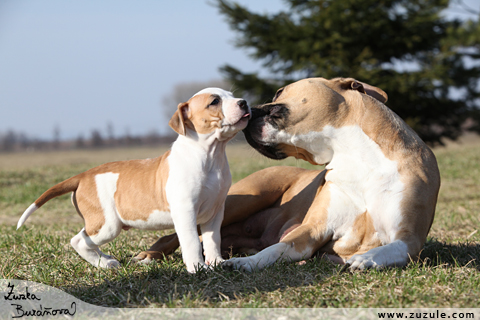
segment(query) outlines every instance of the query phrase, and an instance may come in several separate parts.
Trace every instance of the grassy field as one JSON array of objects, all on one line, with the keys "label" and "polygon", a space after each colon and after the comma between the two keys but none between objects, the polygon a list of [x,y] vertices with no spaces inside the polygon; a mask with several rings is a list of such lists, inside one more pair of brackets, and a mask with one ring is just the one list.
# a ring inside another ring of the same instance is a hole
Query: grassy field
[{"label": "grassy field", "polygon": [[[0,154],[0,278],[29,280],[51,285],[92,304],[114,307],[427,307],[477,307],[480,294],[480,214],[480,141],[475,139],[459,145],[451,144],[445,148],[435,149],[442,176],[442,183],[435,220],[420,261],[404,268],[356,273],[339,273],[340,267],[318,258],[312,259],[303,265],[282,263],[252,274],[218,269],[191,275],[185,271],[179,251],[166,260],[147,266],[130,263],[129,257],[145,249],[163,233],[132,230],[123,233],[114,241],[103,248],[104,252],[112,254],[121,260],[123,266],[115,270],[103,270],[94,268],[77,255],[68,242],[82,227],[82,222],[71,205],[67,195],[54,199],[33,215],[21,230],[15,231],[16,223],[22,212],[48,187],[93,166],[109,161],[153,157],[164,153],[163,149],[117,149],[97,151],[79,151],[21,154]],[[261,168],[279,164],[313,168],[308,163],[292,159],[276,162],[263,158],[246,145],[238,144],[227,147],[234,182]]]}]

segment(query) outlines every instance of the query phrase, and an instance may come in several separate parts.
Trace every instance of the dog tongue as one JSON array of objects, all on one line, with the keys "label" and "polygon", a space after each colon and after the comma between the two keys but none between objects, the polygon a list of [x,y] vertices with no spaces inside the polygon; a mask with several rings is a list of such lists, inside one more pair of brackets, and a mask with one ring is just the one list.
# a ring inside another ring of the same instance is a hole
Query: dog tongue
[{"label": "dog tongue", "polygon": [[243,115],[242,118],[249,117],[250,115],[251,114],[247,113]]}]

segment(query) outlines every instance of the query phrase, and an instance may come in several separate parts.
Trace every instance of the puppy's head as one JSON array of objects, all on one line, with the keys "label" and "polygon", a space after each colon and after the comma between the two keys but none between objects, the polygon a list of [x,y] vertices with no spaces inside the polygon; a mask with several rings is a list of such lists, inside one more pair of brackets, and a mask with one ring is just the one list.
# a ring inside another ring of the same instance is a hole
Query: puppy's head
[{"label": "puppy's head", "polygon": [[245,100],[234,97],[232,93],[218,88],[208,88],[202,90],[194,95],[191,99],[178,105],[177,110],[172,117],[169,122],[170,127],[176,132],[181,135],[186,135],[195,133],[201,135],[215,136],[218,140],[222,141],[231,139],[238,132],[242,130],[246,127],[251,116],[251,111]]},{"label": "puppy's head", "polygon": [[[351,110],[360,105],[363,95],[383,103],[387,101],[387,94],[380,89],[350,78],[337,78],[329,80],[322,78],[310,78],[295,82],[278,90],[272,102],[252,108],[252,118],[248,126],[244,131],[247,140],[251,146],[264,155],[273,159],[281,159],[291,156],[308,161],[313,164],[321,164],[329,161],[328,150],[319,150],[322,146],[315,132],[321,132],[326,126],[337,127],[345,125],[354,118]],[[318,153],[324,153],[320,158]]]}]

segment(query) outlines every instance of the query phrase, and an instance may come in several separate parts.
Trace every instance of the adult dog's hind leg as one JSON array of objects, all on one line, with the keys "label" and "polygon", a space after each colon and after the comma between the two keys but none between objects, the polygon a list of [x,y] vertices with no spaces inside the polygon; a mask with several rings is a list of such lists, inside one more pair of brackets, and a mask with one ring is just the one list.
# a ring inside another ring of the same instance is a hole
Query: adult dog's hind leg
[{"label": "adult dog's hind leg", "polygon": [[147,251],[143,251],[133,258],[133,260],[140,263],[147,264],[155,260],[163,259],[166,256],[173,253],[179,246],[179,241],[176,233],[175,233],[162,237],[155,242]]},{"label": "adult dog's hind leg", "polygon": [[[228,268],[238,269],[242,271],[251,272],[257,269],[260,270],[278,261],[298,261],[310,258],[317,250],[331,239],[332,234],[325,229],[320,231],[318,226],[310,224],[302,224],[284,237],[280,242],[269,247],[252,256],[247,257],[235,258],[225,261],[223,265]],[[312,237],[315,233],[316,236]]]},{"label": "adult dog's hind leg", "polygon": [[334,232],[327,227],[328,207],[330,203],[330,195],[329,188],[326,184],[321,192],[315,199],[302,224],[286,235],[280,242],[269,247],[252,256],[231,259],[224,262],[223,267],[237,269],[244,271],[251,272],[257,269],[262,269],[274,263],[279,260],[298,261],[310,258],[313,254],[330,240]]}]

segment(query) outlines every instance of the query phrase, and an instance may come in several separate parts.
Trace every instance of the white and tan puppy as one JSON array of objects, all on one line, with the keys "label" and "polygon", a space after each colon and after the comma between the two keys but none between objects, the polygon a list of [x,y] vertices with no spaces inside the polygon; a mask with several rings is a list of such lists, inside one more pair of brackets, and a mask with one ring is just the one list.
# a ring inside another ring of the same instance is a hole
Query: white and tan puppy
[{"label": "white and tan puppy", "polygon": [[[73,192],[72,201],[78,212],[85,222],[85,228],[71,240],[71,244],[82,257],[93,265],[106,268],[120,266],[119,262],[113,257],[106,255],[99,250],[99,246],[111,241],[124,229],[135,228],[153,230],[168,229],[174,227],[178,235],[182,251],[183,260],[189,272],[194,272],[198,269],[222,261],[220,250],[220,228],[224,214],[224,202],[231,183],[231,176],[225,151],[227,142],[234,137],[236,133],[245,128],[250,117],[250,110],[245,100],[234,98],[231,93],[217,88],[208,88],[197,93],[189,101],[178,105],[178,109],[168,124],[179,134],[170,151],[155,159],[124,161],[109,163],[96,167],[53,186],[35,201],[24,213],[18,222],[17,229],[21,227],[31,214],[49,200],[68,192]],[[197,229],[199,224],[202,234],[205,258],[205,263]]]},{"label": "white and tan puppy", "polygon": [[[326,164],[326,172],[322,178],[316,173],[309,174],[305,183],[311,183],[308,187],[304,186],[297,190],[298,196],[305,198],[305,190],[314,190],[314,200],[304,202],[309,204],[301,224],[281,237],[279,242],[250,257],[236,258],[224,262],[225,266],[250,271],[263,268],[280,259],[296,261],[311,257],[314,252],[319,251],[330,255],[333,260],[344,263],[352,269],[379,268],[390,266],[402,266],[417,257],[425,241],[433,220],[440,183],[440,177],[435,157],[431,151],[412,129],[407,126],[397,115],[384,105],[388,96],[380,89],[352,79],[339,78],[328,80],[321,78],[303,79],[279,90],[272,102],[252,109],[253,116],[245,132],[248,142],[264,155],[276,159],[292,156],[308,161],[313,164]],[[268,194],[269,190],[291,189],[281,174],[266,177],[267,184],[258,179],[244,182],[236,187],[243,194],[245,185],[261,194]],[[227,210],[226,218],[237,213]],[[265,176],[280,170],[263,172]],[[239,213],[245,218],[249,212]],[[254,197],[251,203],[245,203],[252,207]],[[300,206],[299,211],[305,210]]]}]

